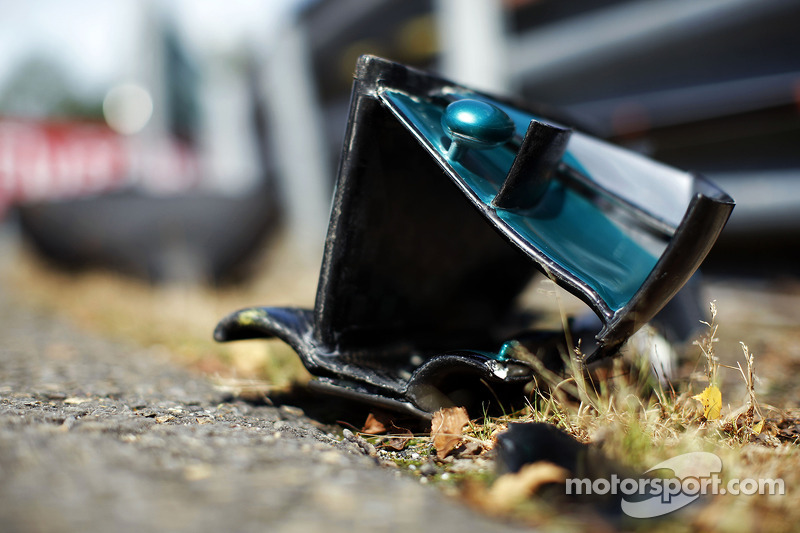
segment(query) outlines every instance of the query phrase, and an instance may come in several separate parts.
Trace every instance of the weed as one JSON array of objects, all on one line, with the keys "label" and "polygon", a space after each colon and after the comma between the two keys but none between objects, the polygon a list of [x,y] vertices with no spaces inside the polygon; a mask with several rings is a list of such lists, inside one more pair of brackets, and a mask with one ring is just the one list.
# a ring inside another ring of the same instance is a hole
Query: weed
[{"label": "weed", "polygon": [[[796,478],[795,469],[784,462],[787,456],[797,458],[800,453],[796,444],[782,443],[775,438],[776,426],[763,416],[756,395],[755,357],[745,344],[741,343],[745,362],[731,366],[721,364],[717,353],[718,327],[716,302],[710,302],[710,321],[703,323],[708,330],[695,344],[699,349],[699,360],[705,364],[704,375],[662,385],[654,378],[644,357],[628,361],[618,358],[599,371],[587,373],[578,365],[567,365],[564,375],[549,371],[521,345],[514,345],[509,352],[512,357],[529,363],[535,370],[537,378],[526,409],[500,418],[485,417],[470,424],[469,434],[490,450],[498,433],[510,423],[531,421],[552,423],[581,441],[591,443],[610,459],[643,471],[669,458],[693,451],[710,451],[721,457],[728,477],[771,477]],[[745,404],[738,408],[728,406],[723,417],[712,417],[691,392],[699,378],[718,391],[727,388],[720,369],[736,369],[744,381],[747,392]],[[737,500],[736,518],[731,521],[732,511],[714,500],[696,523],[710,530],[705,521],[710,516],[725,516],[724,524],[734,523],[754,509],[780,509],[782,501],[760,497]],[[541,515],[543,502],[526,501],[507,513],[525,520],[525,509],[533,508]],[[487,489],[476,489],[474,479],[463,481],[473,495]],[[754,442],[764,453],[755,453]],[[482,478],[484,483],[492,482],[492,478]]]}]

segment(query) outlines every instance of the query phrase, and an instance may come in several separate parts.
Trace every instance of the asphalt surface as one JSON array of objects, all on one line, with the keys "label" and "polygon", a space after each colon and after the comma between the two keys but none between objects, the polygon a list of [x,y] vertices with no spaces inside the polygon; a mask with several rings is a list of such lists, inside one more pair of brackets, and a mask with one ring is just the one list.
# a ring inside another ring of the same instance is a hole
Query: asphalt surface
[{"label": "asphalt surface", "polygon": [[176,366],[165,353],[93,337],[52,316],[17,308],[0,292],[0,532],[186,531],[201,532],[333,532],[420,531],[449,532],[517,530],[479,515],[409,475],[381,465],[351,441],[292,409],[253,405],[227,399],[204,378]]}]

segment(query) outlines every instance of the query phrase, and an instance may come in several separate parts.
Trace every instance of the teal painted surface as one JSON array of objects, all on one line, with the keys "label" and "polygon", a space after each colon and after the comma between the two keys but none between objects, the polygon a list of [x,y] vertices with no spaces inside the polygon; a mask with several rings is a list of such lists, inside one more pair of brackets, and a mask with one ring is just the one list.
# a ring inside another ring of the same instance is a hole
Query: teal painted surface
[{"label": "teal painted surface", "polygon": [[[505,146],[499,146],[488,150],[468,150],[462,159],[449,162],[456,172],[465,179],[465,184],[485,203],[490,202],[498,192],[515,156],[515,152]],[[443,130],[441,124],[445,106],[439,106],[423,101],[415,101],[403,94],[387,91],[386,95],[392,102],[420,131],[433,148],[444,156],[447,152],[451,142]]]},{"label": "teal painted surface", "polygon": [[505,361],[509,359],[509,352],[515,351],[519,346],[519,342],[514,340],[504,343],[495,358],[500,361]]},{"label": "teal painted surface", "polygon": [[527,240],[560,265],[569,269],[594,289],[612,310],[617,310],[624,306],[633,296],[655,265],[657,259],[643,249],[612,223],[585,198],[554,180],[543,197],[543,202],[558,202],[562,206],[550,216],[540,216],[537,209],[526,212],[515,212],[497,209],[498,216]]},{"label": "teal painted surface", "polygon": [[515,125],[507,114],[495,106],[484,101],[471,99],[465,99],[454,102],[447,107],[442,118],[442,127],[448,137],[471,148],[489,148],[508,141],[515,131]]},{"label": "teal painted surface", "polygon": [[[657,257],[640,246],[589,199],[555,179],[550,184],[542,200],[536,208],[524,211],[496,209],[496,214],[509,228],[534,246],[557,264],[573,273],[591,287],[612,310],[618,310],[628,302],[643,283],[657,262]],[[459,180],[485,204],[489,205],[499,191],[516,155],[511,142],[493,148],[468,150],[456,161],[447,161],[457,174]],[[450,142],[442,127],[442,117],[446,104],[436,103],[430,100],[413,98],[401,93],[387,91],[385,95],[392,105],[423,134],[430,146],[442,156],[446,156]],[[497,102],[491,101],[510,117],[515,126],[515,135],[522,139],[531,120],[538,118]],[[585,174],[580,162],[569,149],[561,162]],[[475,98],[475,94],[463,93],[454,98]]]}]

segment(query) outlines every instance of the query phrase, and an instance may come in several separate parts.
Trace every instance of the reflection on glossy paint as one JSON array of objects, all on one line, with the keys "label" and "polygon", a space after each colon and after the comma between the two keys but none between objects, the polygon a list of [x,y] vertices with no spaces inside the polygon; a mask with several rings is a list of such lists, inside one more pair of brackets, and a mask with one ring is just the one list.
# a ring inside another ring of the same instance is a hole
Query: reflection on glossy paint
[{"label": "reflection on glossy paint", "polygon": [[[595,291],[611,310],[617,310],[625,306],[644,282],[666,245],[666,241],[656,248],[657,255],[644,248],[636,234],[645,230],[629,228],[615,219],[614,211],[607,209],[580,190],[566,186],[562,180],[554,179],[537,207],[525,211],[496,209],[500,223],[532,245],[558,265],[574,274]],[[469,150],[457,161],[449,161],[463,190],[488,206],[499,191],[516,155],[516,149],[511,142],[494,148]],[[446,104],[407,96],[399,92],[385,91],[384,97],[421,135],[428,147],[444,157],[447,153],[450,143],[441,126],[441,119]],[[507,113],[515,123],[516,136],[522,139],[531,120],[539,118],[492,101]],[[562,163],[589,180],[595,179],[581,164],[579,156],[568,149]],[[454,94],[452,99],[475,98],[474,93]],[[604,183],[614,176],[603,176],[599,182]]]}]

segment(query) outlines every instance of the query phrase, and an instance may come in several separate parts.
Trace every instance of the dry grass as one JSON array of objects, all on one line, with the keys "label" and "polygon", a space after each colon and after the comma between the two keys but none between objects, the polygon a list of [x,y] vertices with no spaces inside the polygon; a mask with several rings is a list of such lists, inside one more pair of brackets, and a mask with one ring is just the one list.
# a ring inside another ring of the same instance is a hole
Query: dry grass
[{"label": "dry grass", "polygon": [[42,310],[68,317],[78,328],[145,346],[163,346],[185,365],[225,379],[242,379],[252,388],[252,379],[279,386],[307,379],[307,374],[291,349],[277,341],[251,341],[223,344],[213,343],[212,334],[217,322],[226,315],[240,308],[258,305],[275,305],[312,306],[319,266],[311,261],[300,261],[283,239],[279,241],[258,262],[256,269],[260,274],[245,284],[227,287],[215,287],[176,284],[161,286],[99,270],[75,273],[64,272],[52,268],[27,250],[23,250],[16,262],[1,273],[5,286],[13,289],[10,296]]},{"label": "dry grass", "polygon": [[[582,442],[590,443],[612,461],[642,472],[667,459],[693,451],[712,452],[721,458],[723,465],[722,479],[783,479],[787,490],[786,496],[755,495],[751,496],[719,495],[693,514],[682,515],[681,521],[647,522],[647,530],[764,531],[794,530],[800,515],[793,489],[800,481],[800,447],[780,428],[797,423],[797,413],[765,405],[760,410],[756,392],[755,355],[741,342],[744,365],[721,365],[715,351],[718,330],[716,305],[712,302],[707,332],[697,341],[696,362],[688,361],[688,367],[706,363],[705,374],[689,373],[687,378],[677,380],[665,390],[645,368],[637,368],[635,364],[646,359],[635,354],[631,360],[616,359],[611,370],[594,379],[572,369],[566,377],[543,372],[544,385],[535,392],[527,409],[510,417],[487,419],[472,426],[472,437],[486,439],[483,445],[490,449],[496,435],[511,422],[537,421],[554,424]],[[722,388],[723,399],[731,398],[718,372],[727,370],[742,377],[747,394],[741,405],[728,403],[717,420],[706,419],[702,405],[694,394],[715,383]],[[511,515],[534,525],[551,525],[548,520],[557,520],[562,508],[527,502],[511,511]],[[583,525],[593,522],[597,517],[587,517]],[[530,354],[517,354],[522,359],[531,359]]]},{"label": "dry grass", "polygon": [[[742,355],[736,366],[719,363],[717,305],[712,302],[706,332],[698,339],[683,366],[683,376],[664,388],[642,364],[647,359],[637,352],[616,360],[610,368],[588,375],[572,366],[566,375],[556,375],[539,366],[540,381],[525,409],[508,416],[471,421],[463,439],[488,451],[495,446],[497,436],[513,422],[546,422],[559,427],[580,441],[588,443],[612,463],[620,464],[640,473],[661,462],[685,453],[702,451],[714,453],[722,459],[722,479],[783,479],[787,490],[784,496],[756,495],[749,496],[717,495],[678,519],[644,521],[639,524],[649,531],[783,531],[794,530],[800,515],[793,489],[800,481],[800,447],[785,430],[800,423],[797,411],[780,409],[758,402],[756,389],[755,356],[744,343],[740,343]],[[594,512],[551,503],[547,498],[524,498],[521,503],[496,505],[495,489],[508,484],[478,467],[476,479],[465,478],[458,490],[449,489],[484,512],[516,519],[537,527],[615,529],[621,523],[595,516]],[[697,395],[711,384],[720,387],[724,405],[718,418],[709,420]],[[417,435],[408,452],[427,457],[431,444],[427,438]],[[535,357],[518,347],[515,357],[537,365]],[[746,393],[737,403],[738,389],[730,378],[740,378]],[[705,364],[705,372],[692,371]],[[452,466],[444,464],[445,473]]]}]

